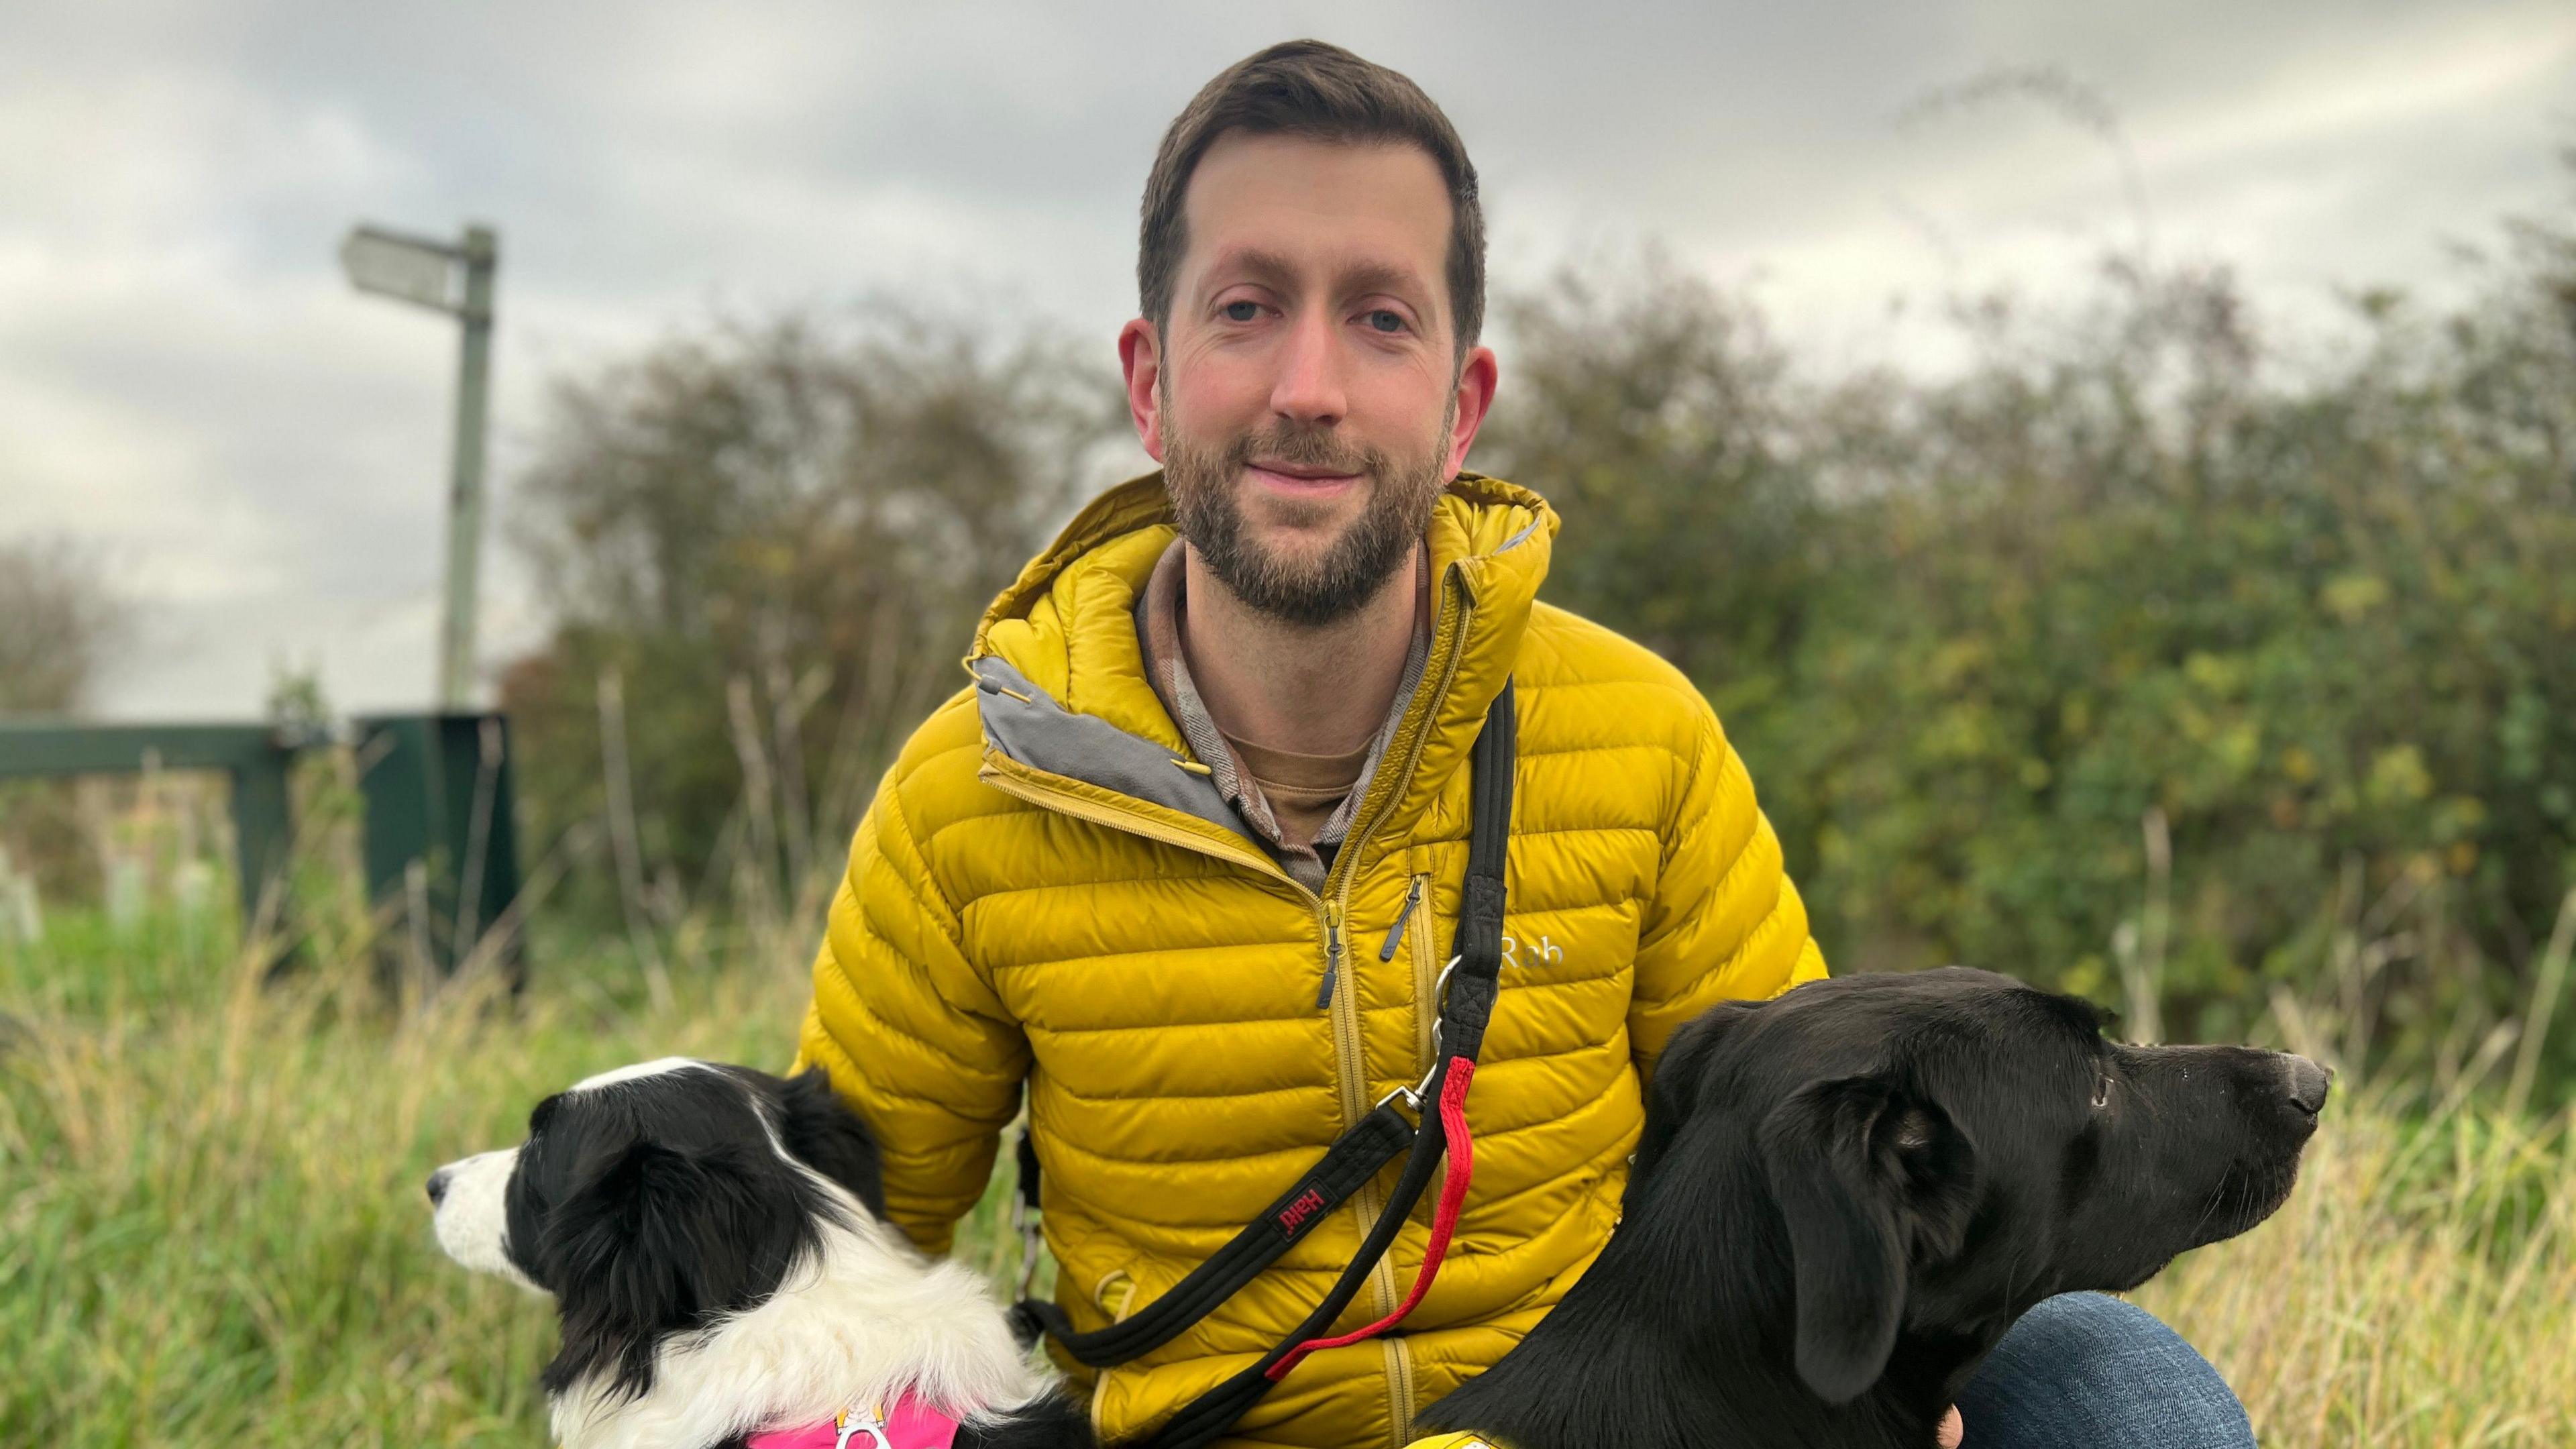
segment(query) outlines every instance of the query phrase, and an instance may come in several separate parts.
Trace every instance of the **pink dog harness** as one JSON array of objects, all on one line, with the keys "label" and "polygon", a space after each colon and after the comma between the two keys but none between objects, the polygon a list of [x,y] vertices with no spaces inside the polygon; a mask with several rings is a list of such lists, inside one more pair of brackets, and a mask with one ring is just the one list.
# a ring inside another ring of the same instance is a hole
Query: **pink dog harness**
[{"label": "pink dog harness", "polygon": [[851,1407],[834,1419],[792,1429],[766,1431],[748,1436],[747,1449],[952,1449],[959,1420],[933,1410],[908,1392],[895,1401],[889,1413],[882,1404]]}]

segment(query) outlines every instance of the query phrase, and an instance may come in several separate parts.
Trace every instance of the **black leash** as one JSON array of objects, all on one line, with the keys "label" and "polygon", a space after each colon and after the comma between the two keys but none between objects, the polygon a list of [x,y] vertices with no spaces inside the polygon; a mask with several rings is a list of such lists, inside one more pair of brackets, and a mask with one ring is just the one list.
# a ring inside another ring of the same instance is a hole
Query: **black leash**
[{"label": "black leash", "polygon": [[[1451,961],[1437,989],[1434,1064],[1421,1084],[1392,1092],[1330,1145],[1321,1160],[1222,1248],[1144,1309],[1097,1331],[1079,1334],[1056,1303],[1022,1297],[1010,1313],[1024,1339],[1050,1334],[1078,1361],[1096,1368],[1128,1362],[1169,1342],[1231,1298],[1409,1146],[1404,1171],[1358,1253],[1303,1323],[1253,1365],[1184,1406],[1150,1442],[1151,1449],[1199,1449],[1230,1427],[1335,1319],[1345,1310],[1395,1239],[1449,1148],[1437,1103],[1457,1059],[1472,1073],[1498,993],[1516,733],[1515,693],[1508,679],[1495,699],[1470,754],[1472,798],[1468,857]],[[1032,1219],[1038,1208],[1040,1170],[1026,1129],[1017,1148],[1022,1208]],[[1419,1125],[1406,1121],[1399,1099],[1419,1115]]]},{"label": "black leash", "polygon": [[[1146,1308],[1092,1333],[1076,1333],[1064,1311],[1054,1302],[1024,1298],[1011,1309],[1015,1331],[1032,1341],[1038,1331],[1053,1336],[1076,1360],[1096,1368],[1128,1362],[1166,1344],[1226,1301],[1308,1233],[1416,1138],[1416,1131],[1391,1101],[1380,1105],[1334,1141],[1321,1161],[1224,1246]],[[1035,1195],[1032,1153],[1024,1130],[1020,1160],[1023,1198]]]}]

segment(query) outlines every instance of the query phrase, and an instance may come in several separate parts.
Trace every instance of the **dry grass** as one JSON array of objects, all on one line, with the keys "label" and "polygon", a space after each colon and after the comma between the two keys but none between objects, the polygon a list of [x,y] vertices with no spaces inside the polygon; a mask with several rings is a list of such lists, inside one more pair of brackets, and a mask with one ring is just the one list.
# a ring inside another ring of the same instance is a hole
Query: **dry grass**
[{"label": "dry grass", "polygon": [[[0,1365],[0,1422],[8,1442],[58,1445],[542,1444],[533,1380],[551,1333],[538,1300],[450,1268],[432,1247],[419,1182],[437,1161],[508,1139],[534,1099],[590,1070],[669,1051],[772,1064],[785,1058],[804,986],[793,943],[704,943],[674,970],[669,1004],[657,1006],[621,957],[540,953],[536,986],[518,1003],[472,983],[390,1010],[350,966],[318,968],[268,990],[241,966],[141,940],[124,947],[63,925],[40,948],[0,948]],[[2410,1127],[2384,1100],[2338,1104],[2291,1207],[2256,1233],[2183,1262],[2141,1296],[2206,1350],[2244,1394],[2268,1445],[2546,1445],[2576,1441],[2576,1158],[2564,1122],[2540,1127],[2455,1110]]]},{"label": "dry grass", "polygon": [[431,1165],[510,1140],[537,1098],[593,1070],[666,1052],[783,1064],[801,983],[789,964],[692,976],[665,1012],[642,1011],[612,962],[555,962],[521,1003],[474,982],[390,1011],[356,968],[329,966],[262,990],[255,969],[200,960],[201,978],[148,963],[153,949],[61,940],[0,961],[0,1365],[0,1440],[57,1445],[541,1444],[534,1376],[551,1344],[551,1315],[535,1297],[458,1271],[435,1252],[420,1184]]},{"label": "dry grass", "polygon": [[2470,1111],[2410,1125],[2375,1101],[2332,1106],[2292,1203],[2254,1233],[2190,1256],[2136,1295],[2204,1351],[2240,1391],[2266,1446],[2536,1446],[2576,1442],[2576,1146],[2564,1116],[2546,1125]]}]

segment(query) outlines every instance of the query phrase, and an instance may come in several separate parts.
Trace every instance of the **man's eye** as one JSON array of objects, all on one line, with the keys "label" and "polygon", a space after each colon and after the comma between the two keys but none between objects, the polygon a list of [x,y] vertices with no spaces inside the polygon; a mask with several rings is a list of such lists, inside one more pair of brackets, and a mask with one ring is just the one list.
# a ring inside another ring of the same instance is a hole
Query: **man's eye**
[{"label": "man's eye", "polygon": [[1222,311],[1228,319],[1237,322],[1250,322],[1257,317],[1259,309],[1258,304],[1248,301],[1236,301],[1225,305]]},{"label": "man's eye", "polygon": [[1406,326],[1403,316],[1388,309],[1377,309],[1367,314],[1367,319],[1370,326],[1381,333],[1392,333],[1402,330]]}]

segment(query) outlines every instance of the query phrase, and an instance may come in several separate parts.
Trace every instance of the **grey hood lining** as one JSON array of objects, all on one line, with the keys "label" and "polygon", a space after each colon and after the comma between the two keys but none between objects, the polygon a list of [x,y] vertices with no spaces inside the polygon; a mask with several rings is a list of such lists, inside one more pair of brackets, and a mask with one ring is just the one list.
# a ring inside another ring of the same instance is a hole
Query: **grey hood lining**
[{"label": "grey hood lining", "polygon": [[1095,716],[1068,711],[1001,657],[987,654],[972,661],[980,720],[987,740],[1004,755],[1025,766],[1077,780],[1163,806],[1220,826],[1266,852],[1211,778],[1185,767],[1167,747],[1119,729]]}]

